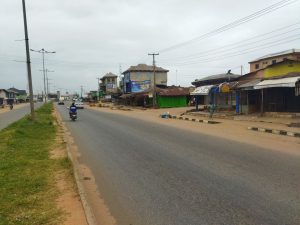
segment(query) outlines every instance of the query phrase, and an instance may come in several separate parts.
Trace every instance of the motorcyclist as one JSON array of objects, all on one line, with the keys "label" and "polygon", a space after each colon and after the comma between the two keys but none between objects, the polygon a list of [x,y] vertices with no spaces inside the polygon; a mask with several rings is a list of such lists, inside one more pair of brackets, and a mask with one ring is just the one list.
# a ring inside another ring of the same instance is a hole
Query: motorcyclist
[{"label": "motorcyclist", "polygon": [[77,114],[77,108],[74,102],[73,101],[69,109],[69,112],[70,118],[72,114]]}]

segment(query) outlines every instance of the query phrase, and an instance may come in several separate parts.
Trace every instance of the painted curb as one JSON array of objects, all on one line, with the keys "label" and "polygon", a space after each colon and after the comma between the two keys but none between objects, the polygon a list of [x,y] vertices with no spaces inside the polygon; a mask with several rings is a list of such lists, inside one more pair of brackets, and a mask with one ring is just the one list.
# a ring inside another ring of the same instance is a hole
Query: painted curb
[{"label": "painted curb", "polygon": [[176,119],[188,121],[203,123],[210,124],[218,124],[221,122],[210,120],[205,120],[192,118],[180,116],[173,115],[169,115],[169,118],[172,119]]},{"label": "painted curb", "polygon": [[297,137],[300,138],[300,133],[287,131],[285,130],[281,130],[265,128],[257,127],[248,127],[248,130],[258,131],[267,133],[281,135],[293,137]]}]

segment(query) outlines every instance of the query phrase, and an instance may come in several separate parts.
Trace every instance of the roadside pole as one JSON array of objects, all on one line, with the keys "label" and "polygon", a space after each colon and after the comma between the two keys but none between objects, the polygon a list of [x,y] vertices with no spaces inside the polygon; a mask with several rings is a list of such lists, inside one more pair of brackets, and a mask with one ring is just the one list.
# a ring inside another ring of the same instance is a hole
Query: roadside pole
[{"label": "roadside pole", "polygon": [[22,0],[23,11],[24,23],[25,40],[26,52],[26,57],[27,69],[28,79],[29,93],[30,101],[31,119],[34,120],[35,120],[34,106],[33,99],[33,88],[32,83],[31,66],[30,57],[29,46],[29,42],[27,24],[26,9],[25,0]]},{"label": "roadside pole", "polygon": [[155,66],[156,68],[155,63],[155,56],[160,54],[158,53],[151,53],[151,54],[149,53],[148,55],[152,55],[153,59],[153,86],[152,84],[153,90],[152,89],[153,97],[153,108],[155,108],[157,104],[156,103],[156,71],[154,70],[156,70]]}]

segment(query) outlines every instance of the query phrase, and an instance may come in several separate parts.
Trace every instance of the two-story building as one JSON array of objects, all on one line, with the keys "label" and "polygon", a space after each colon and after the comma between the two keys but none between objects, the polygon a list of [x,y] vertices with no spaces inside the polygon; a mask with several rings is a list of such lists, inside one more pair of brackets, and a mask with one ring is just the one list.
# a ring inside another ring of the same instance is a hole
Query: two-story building
[{"label": "two-story building", "polygon": [[118,76],[110,72],[106,74],[99,80],[101,80],[100,87],[100,92],[105,93],[103,94],[109,95],[118,93],[117,80],[117,78]]},{"label": "two-story building", "polygon": [[[132,66],[122,73],[124,75],[123,80],[123,92],[126,93],[135,93],[142,92],[154,87],[154,68],[151,64],[151,66],[144,64],[139,64],[136,66]],[[167,87],[167,73],[170,71],[159,67],[155,67],[155,86]]]},{"label": "two-story building", "polygon": [[236,109],[237,113],[252,113],[259,112],[263,114],[267,112],[300,112],[300,93],[296,90],[300,90],[300,51],[293,49],[265,56],[253,61],[249,62],[250,66],[251,72],[239,78],[239,84],[235,87],[238,95],[238,108]]},{"label": "two-story building", "polygon": [[279,63],[286,60],[300,61],[300,49],[292,49],[284,51],[269,54],[249,62],[250,66],[250,73],[253,72],[263,69],[273,64]]}]

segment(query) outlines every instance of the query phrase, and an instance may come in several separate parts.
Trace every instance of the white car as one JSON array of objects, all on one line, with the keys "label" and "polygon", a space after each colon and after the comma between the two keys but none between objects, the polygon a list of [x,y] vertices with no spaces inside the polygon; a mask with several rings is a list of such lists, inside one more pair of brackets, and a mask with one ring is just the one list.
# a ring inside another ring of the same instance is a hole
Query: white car
[{"label": "white car", "polygon": [[84,104],[81,102],[75,102],[75,106],[79,109],[84,109]]}]

